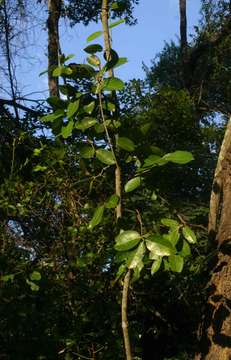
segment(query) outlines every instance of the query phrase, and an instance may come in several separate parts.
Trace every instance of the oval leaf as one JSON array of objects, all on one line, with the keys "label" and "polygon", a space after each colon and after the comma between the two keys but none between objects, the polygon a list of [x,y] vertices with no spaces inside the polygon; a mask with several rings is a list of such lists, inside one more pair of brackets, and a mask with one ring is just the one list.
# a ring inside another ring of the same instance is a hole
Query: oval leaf
[{"label": "oval leaf", "polygon": [[161,257],[165,256],[169,256],[174,254],[175,253],[175,249],[173,245],[167,240],[163,238],[160,236],[151,236],[146,240],[146,244],[149,251],[151,252],[152,258],[156,259],[157,256],[161,256]]},{"label": "oval leaf", "polygon": [[110,209],[113,208],[115,208],[117,205],[119,201],[119,196],[115,194],[113,194],[106,203],[105,206]]},{"label": "oval leaf", "polygon": [[79,108],[79,100],[75,100],[77,101],[71,102],[69,104],[67,110],[67,117],[69,118],[73,116],[78,110]]},{"label": "oval leaf", "polygon": [[191,250],[189,245],[187,241],[183,240],[183,243],[181,251],[179,252],[181,256],[186,257],[190,255],[191,255]]},{"label": "oval leaf", "polygon": [[171,162],[179,164],[186,164],[194,159],[193,155],[189,152],[185,151],[175,151],[175,152],[164,155],[163,159],[164,159]]},{"label": "oval leaf", "polygon": [[71,121],[69,121],[67,125],[62,127],[61,132],[61,134],[65,140],[67,138],[70,136],[71,136],[73,128],[73,126],[74,124],[72,119]]},{"label": "oval leaf", "polygon": [[129,151],[134,151],[135,149],[135,145],[133,141],[126,137],[119,137],[117,141],[117,145],[121,148],[125,150],[131,152]]},{"label": "oval leaf", "polygon": [[130,268],[128,269],[134,269],[142,262],[145,252],[145,246],[143,241],[141,244],[140,242],[140,244],[135,252],[135,253],[128,267]]},{"label": "oval leaf", "polygon": [[104,207],[103,205],[98,207],[97,207],[95,211],[92,219],[89,224],[88,229],[91,230],[101,222],[103,215],[104,211]]},{"label": "oval leaf", "polygon": [[102,149],[98,149],[96,152],[96,156],[98,159],[99,160],[103,163],[108,165],[112,165],[115,164],[115,159],[112,152],[108,150]]},{"label": "oval leaf", "polygon": [[88,46],[83,50],[86,52],[90,54],[93,54],[97,52],[101,52],[103,49],[103,47],[99,44],[93,44]]},{"label": "oval leaf", "polygon": [[115,77],[111,77],[111,78],[104,79],[103,91],[104,90],[110,91],[117,90],[121,90],[123,89],[125,85],[123,81]]},{"label": "oval leaf", "polygon": [[101,36],[103,33],[102,31],[97,31],[88,36],[87,41],[88,42],[89,42]]},{"label": "oval leaf", "polygon": [[169,256],[168,260],[170,267],[170,268],[173,272],[177,272],[178,273],[182,272],[184,263],[184,258],[179,255],[173,255]]},{"label": "oval leaf", "polygon": [[136,177],[128,181],[125,185],[125,192],[130,192],[134,190],[140,186],[141,184],[141,177]]},{"label": "oval leaf", "polygon": [[141,238],[139,233],[136,231],[131,230],[127,230],[120,233],[115,239],[116,243],[115,245],[115,249],[118,251],[125,251],[129,250],[133,248],[139,243]]},{"label": "oval leaf", "polygon": [[160,268],[162,261],[162,257],[158,257],[153,263],[151,269],[151,273],[152,275],[157,272]]},{"label": "oval leaf", "polygon": [[84,131],[93,126],[97,123],[97,120],[95,118],[87,117],[85,118],[80,122],[75,125],[76,128],[80,130]]},{"label": "oval leaf", "polygon": [[36,271],[33,271],[30,275],[30,279],[33,281],[37,281],[41,280],[41,276],[40,272]]},{"label": "oval leaf", "polygon": [[193,244],[197,242],[197,239],[195,234],[188,226],[184,226],[182,230],[183,234],[183,235],[188,242]]}]

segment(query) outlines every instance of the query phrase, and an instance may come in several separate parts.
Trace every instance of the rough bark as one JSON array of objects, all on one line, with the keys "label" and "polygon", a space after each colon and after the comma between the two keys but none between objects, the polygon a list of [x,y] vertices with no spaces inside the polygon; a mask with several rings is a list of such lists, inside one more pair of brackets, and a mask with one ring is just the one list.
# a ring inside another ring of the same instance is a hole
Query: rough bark
[{"label": "rough bark", "polygon": [[209,228],[210,233],[216,241],[218,251],[216,265],[212,272],[211,278],[208,289],[209,293],[208,303],[206,307],[206,311],[201,344],[201,353],[196,355],[196,359],[211,360],[226,360],[231,359],[231,255],[231,164],[231,118],[227,127],[218,160],[217,167],[215,173],[211,198],[211,202]]},{"label": "rough bark", "polygon": [[59,96],[58,83],[58,77],[52,77],[52,73],[55,67],[59,66],[59,23],[61,8],[61,0],[48,0],[48,17],[47,21],[48,35],[48,84],[50,96]]}]

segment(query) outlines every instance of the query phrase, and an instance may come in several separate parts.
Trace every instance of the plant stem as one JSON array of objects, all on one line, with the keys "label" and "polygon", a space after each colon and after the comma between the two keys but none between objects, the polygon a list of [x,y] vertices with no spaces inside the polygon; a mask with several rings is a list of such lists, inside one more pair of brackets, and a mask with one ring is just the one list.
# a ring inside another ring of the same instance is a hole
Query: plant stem
[{"label": "plant stem", "polygon": [[[103,29],[104,43],[107,61],[110,60],[111,41],[108,21],[109,17],[109,5],[108,0],[102,0],[102,6],[101,17]],[[116,160],[115,179],[115,190],[116,194],[119,198],[119,200],[118,204],[116,208],[116,218],[117,220],[122,217],[122,210],[121,197],[122,193],[121,188],[121,171],[120,166],[118,160]],[[114,76],[113,69],[109,69],[109,76],[113,77]],[[111,92],[114,98],[116,103],[117,103],[116,94],[115,92]],[[115,138],[115,142],[117,142],[118,135],[116,133]],[[117,105],[117,114],[118,112],[118,103]]]},{"label": "plant stem", "polygon": [[124,343],[126,358],[128,360],[132,360],[131,346],[130,341],[128,327],[127,312],[128,298],[129,286],[131,274],[131,270],[129,269],[126,274],[124,278],[123,290],[122,295],[121,315]]}]

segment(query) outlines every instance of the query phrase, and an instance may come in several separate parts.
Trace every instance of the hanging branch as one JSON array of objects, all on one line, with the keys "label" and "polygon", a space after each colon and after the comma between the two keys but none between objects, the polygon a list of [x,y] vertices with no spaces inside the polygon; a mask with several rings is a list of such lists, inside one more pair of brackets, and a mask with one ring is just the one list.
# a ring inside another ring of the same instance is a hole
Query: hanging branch
[{"label": "hanging branch", "polygon": [[[127,313],[128,295],[130,281],[131,275],[131,270],[129,269],[125,275],[124,280],[122,296],[121,313],[122,327],[124,342],[126,358],[128,360],[132,360],[131,346],[130,341],[128,327]],[[109,61],[111,56],[111,43],[109,27],[108,21],[109,17],[109,5],[108,0],[102,0],[102,6],[101,17],[103,29],[104,43],[105,50],[107,61]],[[121,169],[117,159],[116,158],[115,181],[115,191],[119,198],[119,202],[116,208],[116,218],[117,220],[122,217],[121,195],[122,195],[121,186]],[[116,92],[112,92],[113,97],[117,106],[117,115],[118,113],[118,105],[116,96]],[[111,68],[109,71],[109,76],[112,77],[114,76],[113,70]],[[115,142],[117,141],[118,135],[115,135]]]}]

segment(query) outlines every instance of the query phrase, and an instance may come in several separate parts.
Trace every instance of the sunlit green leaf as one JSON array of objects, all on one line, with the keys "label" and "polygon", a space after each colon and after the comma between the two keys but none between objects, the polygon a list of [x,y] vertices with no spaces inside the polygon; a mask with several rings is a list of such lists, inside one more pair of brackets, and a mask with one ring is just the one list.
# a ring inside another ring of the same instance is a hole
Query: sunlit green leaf
[{"label": "sunlit green leaf", "polygon": [[99,160],[103,163],[108,165],[112,165],[116,162],[113,154],[112,151],[107,150],[103,149],[98,149],[96,152],[96,156],[98,159]]},{"label": "sunlit green leaf", "polygon": [[125,251],[129,250],[133,248],[139,243],[141,238],[139,233],[136,231],[132,230],[128,230],[120,233],[115,239],[116,243],[115,245],[115,249],[118,251]]},{"label": "sunlit green leaf", "polygon": [[162,261],[162,257],[158,257],[158,259],[157,257],[155,261],[154,259],[154,261],[151,268],[151,273],[152,275],[157,272],[160,268]]},{"label": "sunlit green leaf", "polygon": [[197,239],[195,234],[194,231],[187,226],[184,226],[182,230],[183,234],[183,235],[188,242],[193,244],[197,242]]},{"label": "sunlit green leaf", "polygon": [[117,90],[121,90],[123,89],[125,85],[123,81],[115,77],[111,77],[111,78],[104,79],[103,91],[104,90],[110,91]]},{"label": "sunlit green leaf", "polygon": [[121,19],[119,20],[114,22],[109,25],[110,30],[111,29],[125,22],[125,19]]},{"label": "sunlit green leaf", "polygon": [[84,131],[90,128],[96,124],[97,124],[97,120],[94,118],[89,117],[85,117],[83,120],[77,123],[76,122],[75,128],[80,130]]},{"label": "sunlit green leaf", "polygon": [[130,192],[134,190],[140,186],[141,184],[141,177],[136,177],[128,181],[125,185],[125,192]]},{"label": "sunlit green leaf", "polygon": [[105,205],[106,207],[110,209],[111,208],[115,208],[117,205],[119,201],[119,196],[115,194],[113,194],[108,200]]},{"label": "sunlit green leaf", "polygon": [[103,33],[102,31],[97,31],[88,36],[87,41],[88,42],[92,41],[97,38],[101,36]]},{"label": "sunlit green leaf", "polygon": [[189,152],[185,151],[175,151],[175,152],[164,155],[163,159],[164,159],[171,162],[179,164],[186,164],[194,159],[193,155]]},{"label": "sunlit green leaf", "polygon": [[191,250],[189,245],[187,241],[183,240],[183,243],[181,251],[179,252],[181,256],[186,257],[191,255]]},{"label": "sunlit green leaf", "polygon": [[67,110],[67,117],[69,118],[73,116],[78,110],[79,109],[79,105],[80,101],[79,100],[75,100],[77,101],[71,102],[69,104]]},{"label": "sunlit green leaf", "polygon": [[146,240],[146,244],[148,249],[152,254],[154,257],[159,256],[164,257],[162,256],[167,256],[171,255],[175,253],[175,249],[174,247],[169,241],[158,235],[154,235],[152,236],[151,236]]},{"label": "sunlit green leaf", "polygon": [[41,276],[40,272],[36,271],[33,271],[30,275],[30,279],[33,281],[37,281],[41,280]]},{"label": "sunlit green leaf", "polygon": [[175,229],[173,228],[179,227],[179,223],[176,221],[172,219],[168,218],[163,218],[162,217],[161,222],[164,226],[169,227]]},{"label": "sunlit green leaf", "polygon": [[144,242],[141,242],[136,251],[135,252],[135,253],[128,267],[130,268],[128,269],[135,269],[137,266],[142,260],[144,256],[146,248],[145,249],[145,245]]},{"label": "sunlit green leaf", "polygon": [[72,135],[73,126],[74,124],[73,120],[70,120],[67,125],[62,127],[61,132],[62,137],[65,139]]},{"label": "sunlit green leaf", "polygon": [[65,114],[65,113],[63,109],[59,109],[57,110],[53,113],[46,115],[40,118],[41,121],[46,122],[51,122],[59,118],[62,118]]},{"label": "sunlit green leaf", "polygon": [[101,62],[99,58],[99,57],[96,56],[96,55],[92,55],[88,57],[87,60],[90,65],[98,67],[100,66]]},{"label": "sunlit green leaf", "polygon": [[178,272],[178,273],[182,272],[184,264],[184,258],[179,255],[173,255],[169,256],[168,260],[170,267],[170,269],[174,272]]}]

